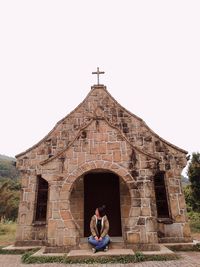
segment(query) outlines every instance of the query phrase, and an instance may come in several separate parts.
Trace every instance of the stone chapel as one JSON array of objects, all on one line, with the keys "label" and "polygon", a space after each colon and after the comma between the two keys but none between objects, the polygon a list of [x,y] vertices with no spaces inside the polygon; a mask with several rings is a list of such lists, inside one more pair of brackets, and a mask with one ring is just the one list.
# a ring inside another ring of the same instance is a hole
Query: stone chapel
[{"label": "stone chapel", "polygon": [[181,181],[181,173],[187,162],[186,156],[187,152],[163,139],[150,129],[143,120],[122,107],[110,94],[104,85],[93,85],[85,100],[68,115],[58,122],[54,128],[38,143],[24,152],[16,156],[17,160],[17,166],[21,175],[21,194],[18,217],[18,222],[15,246],[36,245],[43,245],[50,248],[55,248],[66,251],[76,248],[81,248],[81,241],[90,234],[89,223],[96,207],[105,204],[107,208],[107,214],[110,224],[110,233],[111,239],[117,237],[121,238],[123,246],[135,249],[152,250],[158,249],[159,243],[176,242],[191,242],[191,236],[186,214],[186,206]]}]

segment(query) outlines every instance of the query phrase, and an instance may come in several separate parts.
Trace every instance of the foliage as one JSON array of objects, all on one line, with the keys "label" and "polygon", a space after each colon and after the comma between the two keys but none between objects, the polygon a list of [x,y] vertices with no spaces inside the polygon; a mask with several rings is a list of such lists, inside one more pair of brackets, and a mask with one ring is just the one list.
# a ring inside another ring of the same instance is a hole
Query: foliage
[{"label": "foliage", "polygon": [[193,251],[200,251],[200,243],[196,243],[198,244],[194,245],[194,247]]},{"label": "foliage", "polygon": [[28,252],[22,249],[14,249],[10,250],[2,249],[4,247],[0,247],[0,255],[3,255],[1,254],[5,255],[9,254],[16,255],[20,255],[24,254],[27,256],[24,258],[29,257],[34,253],[36,252],[41,248],[35,248],[28,251]]},{"label": "foliage", "polygon": [[15,163],[15,161],[14,160],[2,159],[0,157],[0,179],[5,178],[7,178],[14,179],[19,177],[19,173],[16,168]]},{"label": "foliage", "polygon": [[193,211],[197,211],[200,212],[200,153],[196,152],[198,153],[193,153],[192,156],[191,162],[189,163],[188,172],[189,182],[190,180],[191,185],[187,188],[186,193],[186,200],[188,205]]},{"label": "foliage", "polygon": [[142,252],[137,251],[136,253],[135,251],[135,257],[138,263],[139,262],[144,261],[145,256],[144,255]]},{"label": "foliage", "polygon": [[15,239],[16,225],[17,224],[12,222],[8,221],[5,223],[0,223],[0,245],[8,245],[13,243]]},{"label": "foliage", "polygon": [[0,202],[0,221],[7,220],[16,220],[18,211],[19,199],[20,193],[19,188],[20,190],[20,185],[18,180],[15,180],[8,179],[0,181],[0,197],[1,195]]},{"label": "foliage", "polygon": [[189,212],[193,210],[194,202],[193,195],[192,197],[191,185],[187,185],[184,187],[183,188],[184,193],[187,206],[187,211]]},{"label": "foliage", "polygon": [[200,233],[200,213],[191,211],[189,212],[188,213],[188,219],[189,217],[191,231],[196,233]]},{"label": "foliage", "polygon": [[18,211],[19,199],[20,184],[19,181],[19,173],[16,168],[15,163],[15,159],[2,155],[0,155],[0,206],[0,222],[7,220],[16,220]]},{"label": "foliage", "polygon": [[13,157],[8,156],[0,154],[0,160],[4,160],[15,161],[15,158]]}]

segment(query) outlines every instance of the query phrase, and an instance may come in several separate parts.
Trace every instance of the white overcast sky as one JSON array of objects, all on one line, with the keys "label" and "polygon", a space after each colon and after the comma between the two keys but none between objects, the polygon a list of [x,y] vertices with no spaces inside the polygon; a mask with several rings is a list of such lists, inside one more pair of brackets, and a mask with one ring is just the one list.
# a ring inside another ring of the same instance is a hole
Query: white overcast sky
[{"label": "white overcast sky", "polygon": [[106,72],[101,79],[101,83],[105,84],[110,93],[126,108],[140,117],[160,136],[191,153],[200,150],[200,118],[199,114],[200,94],[200,1],[187,0],[174,1],[110,0],[72,0],[58,1],[0,0],[0,7],[0,154],[13,156],[25,150],[37,142],[47,134],[59,120],[76,107],[85,97],[97,79],[90,73],[98,66]]}]

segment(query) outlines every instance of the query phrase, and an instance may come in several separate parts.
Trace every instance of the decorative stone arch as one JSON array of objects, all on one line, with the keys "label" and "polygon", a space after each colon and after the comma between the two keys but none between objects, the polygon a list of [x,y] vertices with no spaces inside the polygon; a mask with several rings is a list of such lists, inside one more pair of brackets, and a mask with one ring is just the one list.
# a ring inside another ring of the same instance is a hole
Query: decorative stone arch
[{"label": "decorative stone arch", "polygon": [[135,180],[127,170],[118,164],[107,161],[95,160],[97,161],[93,161],[87,162],[83,164],[66,177],[62,187],[61,192],[66,192],[67,189],[71,194],[74,182],[80,177],[86,173],[97,169],[101,169],[105,171],[110,171],[114,173],[123,179],[127,185],[130,191],[133,189],[137,189],[136,181]]},{"label": "decorative stone arch", "polygon": [[[79,237],[83,237],[83,217],[82,220],[82,224],[80,221],[80,217],[72,212],[71,207],[72,194],[74,186],[76,186],[77,182],[88,173],[93,172],[100,170],[104,172],[109,172],[114,174],[118,176],[120,184],[120,186],[122,181],[123,183],[123,196],[120,195],[120,202],[122,198],[130,199],[130,204],[127,203],[126,210],[122,207],[121,209],[122,235],[125,236],[124,229],[128,227],[128,225],[125,225],[125,215],[127,220],[130,215],[135,201],[134,201],[136,194],[138,198],[139,192],[135,180],[126,169],[122,167],[116,163],[112,163],[107,161],[92,161],[87,163],[82,164],[79,168],[75,170],[68,176],[66,178],[61,189],[60,193],[62,197],[63,201],[67,201],[69,204],[68,209],[62,210],[61,214],[61,218],[66,221],[66,217],[69,217],[79,233]],[[77,195],[79,195],[80,188],[76,187],[75,191],[78,190]],[[81,207],[78,206],[73,209],[77,210]],[[65,200],[63,199],[66,194]],[[129,194],[126,197],[125,194]],[[121,207],[121,202],[119,206]],[[126,193],[124,193],[125,189]],[[136,193],[137,190],[137,195]]]}]

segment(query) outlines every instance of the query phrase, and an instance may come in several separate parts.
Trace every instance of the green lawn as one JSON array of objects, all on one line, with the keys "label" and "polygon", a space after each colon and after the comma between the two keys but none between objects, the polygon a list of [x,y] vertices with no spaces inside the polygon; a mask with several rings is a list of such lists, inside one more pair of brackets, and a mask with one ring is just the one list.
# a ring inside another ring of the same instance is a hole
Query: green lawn
[{"label": "green lawn", "polygon": [[16,224],[16,222],[9,222],[7,223],[0,223],[0,246],[4,246],[6,245],[13,244],[15,240]]}]

